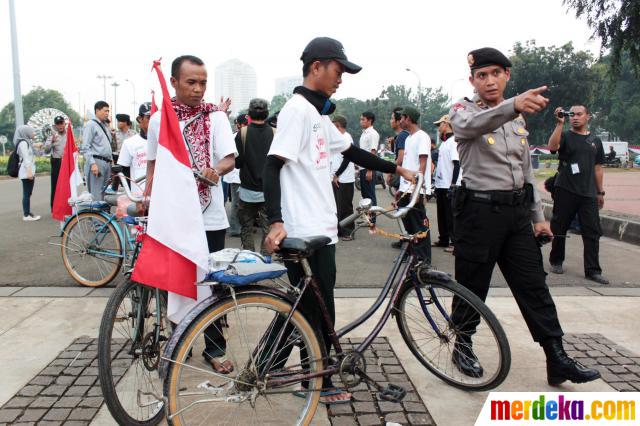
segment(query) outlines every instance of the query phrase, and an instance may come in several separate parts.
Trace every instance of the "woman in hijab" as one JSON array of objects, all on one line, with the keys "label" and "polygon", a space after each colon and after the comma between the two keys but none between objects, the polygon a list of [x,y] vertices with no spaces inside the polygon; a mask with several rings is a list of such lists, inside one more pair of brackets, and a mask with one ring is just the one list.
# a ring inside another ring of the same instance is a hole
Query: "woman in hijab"
[{"label": "woman in hijab", "polygon": [[20,166],[18,176],[22,183],[23,193],[22,201],[23,213],[23,221],[38,221],[40,217],[33,214],[30,208],[30,200],[33,190],[35,179],[36,168],[33,147],[34,130],[30,126],[24,125],[20,125],[16,130],[13,141],[16,150],[20,159]]}]

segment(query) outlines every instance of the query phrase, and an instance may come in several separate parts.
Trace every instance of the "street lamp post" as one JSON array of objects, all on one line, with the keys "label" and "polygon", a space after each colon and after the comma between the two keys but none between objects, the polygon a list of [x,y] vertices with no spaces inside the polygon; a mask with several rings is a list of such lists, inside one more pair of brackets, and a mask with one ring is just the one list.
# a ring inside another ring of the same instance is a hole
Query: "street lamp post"
[{"label": "street lamp post", "polygon": [[12,55],[13,67],[14,104],[16,126],[23,125],[24,123],[24,118],[20,82],[19,56],[18,52],[17,37],[14,0],[9,0],[11,36]]},{"label": "street lamp post", "polygon": [[129,79],[125,79],[126,82],[130,83],[132,87],[133,97],[133,114],[135,115],[137,105],[136,100],[136,91],[134,83],[130,80]]},{"label": "street lamp post", "polygon": [[412,73],[416,76],[418,83],[418,110],[420,114],[422,118],[422,90],[421,80],[419,74],[415,71],[408,67],[405,70]]},{"label": "street lamp post", "polygon": [[103,99],[106,103],[107,94],[106,93],[106,80],[112,78],[112,76],[104,75],[98,75],[97,78],[103,80]]},{"label": "street lamp post", "polygon": [[112,112],[113,110],[114,114],[116,113],[117,109],[117,88],[121,85],[115,81],[110,85],[114,87],[114,102]]}]

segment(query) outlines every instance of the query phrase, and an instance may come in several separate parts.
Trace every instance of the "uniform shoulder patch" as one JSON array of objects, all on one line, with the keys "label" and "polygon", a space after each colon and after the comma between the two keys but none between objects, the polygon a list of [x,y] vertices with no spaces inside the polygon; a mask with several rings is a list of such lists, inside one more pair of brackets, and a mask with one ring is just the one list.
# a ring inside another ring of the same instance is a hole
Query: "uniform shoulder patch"
[{"label": "uniform shoulder patch", "polygon": [[463,104],[459,102],[454,105],[453,110],[455,112],[461,110],[466,110],[466,106]]}]

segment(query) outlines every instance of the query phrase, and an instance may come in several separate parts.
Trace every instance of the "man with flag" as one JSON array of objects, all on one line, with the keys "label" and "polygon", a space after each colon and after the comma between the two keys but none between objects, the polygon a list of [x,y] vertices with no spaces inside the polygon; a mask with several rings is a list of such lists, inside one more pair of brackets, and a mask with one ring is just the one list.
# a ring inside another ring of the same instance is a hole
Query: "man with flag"
[{"label": "man with flag", "polygon": [[68,201],[71,198],[77,198],[77,189],[78,185],[82,184],[82,179],[77,165],[78,149],[75,143],[71,122],[69,121],[66,132],[66,142],[65,144],[55,190],[55,194],[52,207],[52,217],[56,220],[63,222],[65,218],[73,213],[72,209]]},{"label": "man with flag", "polygon": [[[184,55],[173,60],[170,80],[175,92],[175,98],[171,99],[157,61],[154,65],[160,80],[163,98],[161,110],[151,117],[147,137],[147,181],[145,193],[150,195],[148,229],[131,280],[169,291],[168,317],[176,323],[199,301],[211,295],[209,286],[196,286],[196,281],[201,281],[208,270],[208,254],[224,248],[225,232],[229,225],[224,207],[222,185],[218,184],[221,176],[233,170],[237,153],[230,125],[225,113],[215,105],[203,102],[207,81],[207,72],[202,60],[194,56]],[[230,373],[234,365],[225,358],[226,344],[219,323],[214,323],[205,331],[205,349],[202,355],[217,373]]]}]

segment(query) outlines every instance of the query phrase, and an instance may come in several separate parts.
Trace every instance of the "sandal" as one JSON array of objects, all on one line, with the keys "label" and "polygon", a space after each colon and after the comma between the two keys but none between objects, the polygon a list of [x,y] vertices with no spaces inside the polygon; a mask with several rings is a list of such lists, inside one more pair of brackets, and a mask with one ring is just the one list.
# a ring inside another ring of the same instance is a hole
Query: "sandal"
[{"label": "sandal", "polygon": [[234,367],[231,361],[227,359],[226,355],[215,358],[209,358],[208,363],[212,366],[213,370],[220,374],[228,374],[234,371]]},{"label": "sandal", "polygon": [[[343,404],[350,403],[351,401],[352,394],[342,389],[335,388],[330,390],[321,391],[320,395],[320,399],[319,403],[326,405],[339,404]],[[300,398],[306,398],[308,392],[304,390],[293,391],[293,395]],[[339,396],[337,395],[348,395],[348,398],[335,399],[331,400],[331,397]]]}]

